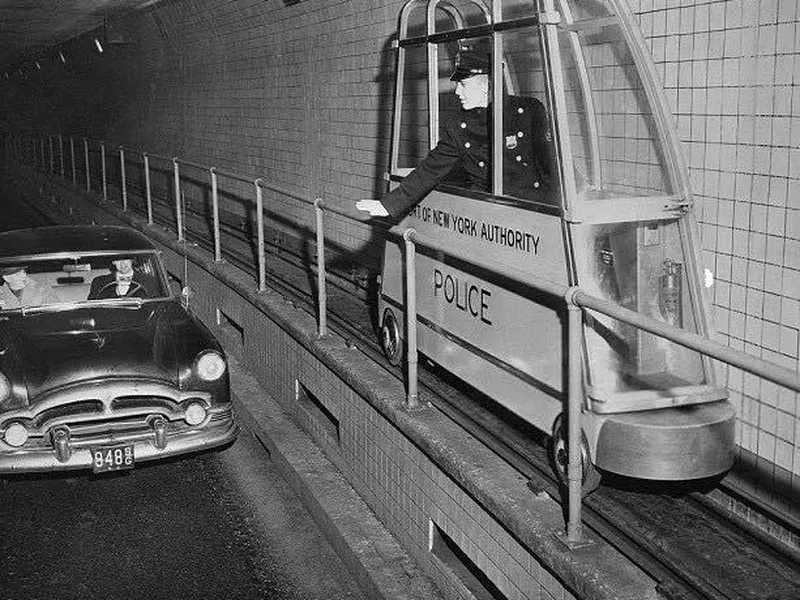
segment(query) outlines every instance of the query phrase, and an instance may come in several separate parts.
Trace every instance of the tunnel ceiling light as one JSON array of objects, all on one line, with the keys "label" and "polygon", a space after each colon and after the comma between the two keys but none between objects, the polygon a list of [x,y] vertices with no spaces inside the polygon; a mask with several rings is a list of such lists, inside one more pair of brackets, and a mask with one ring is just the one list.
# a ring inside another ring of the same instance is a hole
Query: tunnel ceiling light
[{"label": "tunnel ceiling light", "polygon": [[94,38],[94,42],[97,49],[99,53],[103,53],[105,51],[104,50],[99,38]]}]

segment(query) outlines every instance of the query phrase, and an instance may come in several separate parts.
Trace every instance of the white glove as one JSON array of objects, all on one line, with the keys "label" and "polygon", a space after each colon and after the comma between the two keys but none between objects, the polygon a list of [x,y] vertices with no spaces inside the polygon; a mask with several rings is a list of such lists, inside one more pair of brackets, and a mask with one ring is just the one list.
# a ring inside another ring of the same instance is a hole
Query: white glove
[{"label": "white glove", "polygon": [[389,216],[388,212],[381,202],[378,200],[363,199],[356,202],[356,208],[360,211],[368,212],[370,216],[381,217]]}]

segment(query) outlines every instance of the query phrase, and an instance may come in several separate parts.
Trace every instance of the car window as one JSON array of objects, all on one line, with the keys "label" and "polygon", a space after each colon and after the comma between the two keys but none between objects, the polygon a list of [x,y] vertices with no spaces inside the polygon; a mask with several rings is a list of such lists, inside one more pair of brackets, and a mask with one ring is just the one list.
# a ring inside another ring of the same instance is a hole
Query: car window
[{"label": "car window", "polygon": [[0,260],[0,310],[11,310],[23,307],[56,306],[77,303],[101,303],[122,298],[138,298],[142,300],[163,299],[169,295],[163,280],[162,270],[157,253],[126,253],[112,254],[107,252],[100,254],[87,254],[53,257],[30,257]]}]

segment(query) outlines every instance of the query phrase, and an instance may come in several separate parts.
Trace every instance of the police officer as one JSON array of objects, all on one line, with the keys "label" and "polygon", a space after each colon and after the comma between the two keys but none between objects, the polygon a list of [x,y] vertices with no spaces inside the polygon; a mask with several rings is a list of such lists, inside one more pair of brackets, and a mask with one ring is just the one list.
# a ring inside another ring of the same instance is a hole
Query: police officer
[{"label": "police officer", "polygon": [[[356,203],[358,210],[369,212],[371,216],[400,218],[406,214],[440,183],[458,168],[459,186],[484,191],[491,191],[491,134],[492,116],[489,100],[490,61],[488,54],[463,49],[457,56],[451,79],[456,82],[455,92],[461,103],[462,111],[457,118],[445,123],[438,143],[414,171],[404,178],[400,185],[381,200],[361,200]],[[504,99],[503,180],[505,194],[544,202],[553,202],[552,138],[545,109],[541,102],[533,98],[507,95]]]}]

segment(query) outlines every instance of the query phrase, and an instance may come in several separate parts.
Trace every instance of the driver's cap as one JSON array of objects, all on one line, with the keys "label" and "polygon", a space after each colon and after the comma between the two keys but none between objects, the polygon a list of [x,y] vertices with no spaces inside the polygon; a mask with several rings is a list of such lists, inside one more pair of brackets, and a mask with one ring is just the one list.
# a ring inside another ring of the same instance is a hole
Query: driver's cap
[{"label": "driver's cap", "polygon": [[491,60],[490,55],[486,52],[478,51],[470,47],[466,47],[458,51],[455,60],[454,70],[450,78],[453,81],[459,81],[480,74],[490,74],[491,70]]}]

